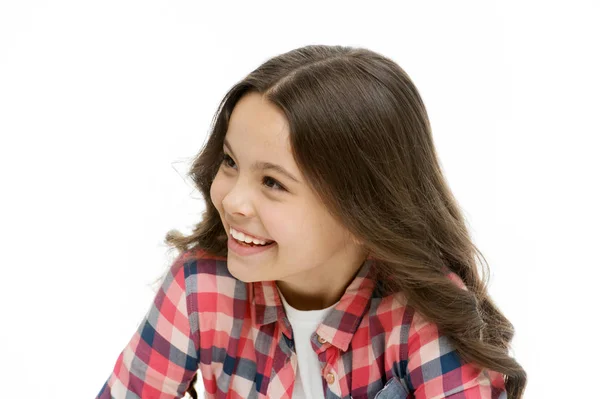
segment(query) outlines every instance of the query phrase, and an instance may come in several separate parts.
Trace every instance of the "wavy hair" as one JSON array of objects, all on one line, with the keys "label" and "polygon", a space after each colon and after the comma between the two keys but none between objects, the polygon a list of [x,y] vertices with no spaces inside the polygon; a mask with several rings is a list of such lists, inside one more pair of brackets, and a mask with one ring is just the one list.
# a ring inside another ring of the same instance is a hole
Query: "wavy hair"
[{"label": "wavy hair", "polygon": [[[311,188],[330,211],[365,247],[376,261],[378,278],[389,292],[403,291],[410,304],[451,340],[460,356],[467,361],[503,373],[509,398],[522,398],[527,381],[526,372],[509,353],[514,328],[488,295],[489,267],[485,258],[472,241],[463,214],[444,177],[433,142],[430,124],[423,101],[407,73],[392,60],[369,49],[345,46],[309,45],[275,56],[265,62],[232,87],[223,98],[213,119],[208,139],[192,164],[189,175],[204,198],[206,206],[201,218],[188,237],[173,229],[166,234],[165,243],[181,252],[197,247],[219,256],[227,256],[227,238],[217,210],[210,200],[210,188],[223,156],[222,148],[230,117],[238,100],[246,93],[257,92],[283,111],[288,121],[292,155]],[[468,290],[463,290],[445,276],[448,269],[460,276]],[[193,398],[198,398],[194,386],[197,374],[187,391]],[[484,263],[480,274],[477,261],[482,259]]]}]

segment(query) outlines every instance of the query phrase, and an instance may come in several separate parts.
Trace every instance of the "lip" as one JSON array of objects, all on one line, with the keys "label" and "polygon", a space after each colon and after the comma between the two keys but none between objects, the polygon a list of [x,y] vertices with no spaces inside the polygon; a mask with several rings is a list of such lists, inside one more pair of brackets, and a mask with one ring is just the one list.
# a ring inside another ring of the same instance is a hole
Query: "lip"
[{"label": "lip", "polygon": [[228,237],[228,248],[237,254],[243,256],[247,256],[256,254],[267,251],[276,245],[276,243],[274,240],[271,244],[264,246],[260,246],[250,247],[239,244],[230,234]]},{"label": "lip", "polygon": [[[263,241],[274,241],[260,236],[255,235],[233,225],[229,225],[229,227],[234,229],[245,234]],[[230,236],[232,236],[231,235],[228,228],[227,234]]]}]

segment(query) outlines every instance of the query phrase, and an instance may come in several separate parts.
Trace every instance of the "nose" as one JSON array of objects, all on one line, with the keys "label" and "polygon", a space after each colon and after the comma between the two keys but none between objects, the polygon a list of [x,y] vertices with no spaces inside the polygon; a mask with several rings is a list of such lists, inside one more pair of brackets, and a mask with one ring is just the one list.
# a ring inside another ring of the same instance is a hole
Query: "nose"
[{"label": "nose", "polygon": [[225,196],[222,202],[225,213],[232,215],[243,216],[248,217],[253,215],[254,211],[251,189],[238,180],[232,187],[230,191]]}]

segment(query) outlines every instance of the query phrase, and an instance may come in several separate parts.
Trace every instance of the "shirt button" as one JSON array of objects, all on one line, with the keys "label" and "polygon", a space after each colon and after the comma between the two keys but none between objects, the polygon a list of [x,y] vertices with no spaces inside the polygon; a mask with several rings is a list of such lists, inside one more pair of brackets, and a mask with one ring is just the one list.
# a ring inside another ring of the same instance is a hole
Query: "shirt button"
[{"label": "shirt button", "polygon": [[335,377],[332,373],[328,373],[326,377],[326,379],[328,383],[329,385],[330,383],[330,385],[334,383],[335,379]]},{"label": "shirt button", "polygon": [[327,342],[326,339],[322,338],[324,337],[318,336],[318,341],[322,344],[326,343]]}]

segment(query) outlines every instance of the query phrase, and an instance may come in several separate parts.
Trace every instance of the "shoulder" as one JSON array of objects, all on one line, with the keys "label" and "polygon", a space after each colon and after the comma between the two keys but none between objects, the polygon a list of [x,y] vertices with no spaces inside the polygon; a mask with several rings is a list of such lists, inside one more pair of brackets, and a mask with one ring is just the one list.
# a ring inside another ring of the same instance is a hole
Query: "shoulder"
[{"label": "shoulder", "polygon": [[180,254],[172,266],[183,276],[190,305],[200,312],[217,312],[217,303],[220,307],[219,311],[231,307],[230,302],[246,298],[247,289],[246,284],[232,276],[227,267],[227,258],[212,254],[201,248],[194,248]]},{"label": "shoulder", "polygon": [[227,266],[227,257],[219,256],[210,253],[202,248],[192,248],[178,255],[178,256],[172,264],[171,269],[171,274],[180,274],[184,276],[186,280],[186,284],[192,284],[201,280],[204,286],[217,279],[225,281],[230,280],[238,280],[229,273]]},{"label": "shoulder", "polygon": [[[385,321],[382,327],[387,331],[394,329],[402,329],[405,334],[409,328],[418,329],[428,323],[425,319],[411,306],[404,291],[400,291],[383,296],[381,296],[381,292],[377,287],[371,299],[371,306],[368,313],[370,317],[377,317],[381,321]],[[459,276],[453,272],[447,272],[446,277],[459,287],[467,291],[467,287]]]},{"label": "shoulder", "polygon": [[180,254],[174,263],[173,267],[182,269],[186,276],[186,277],[198,275],[204,278],[211,276],[222,276],[228,278],[234,278],[229,272],[227,268],[227,258],[225,257],[214,255],[201,248],[192,248]]},{"label": "shoulder", "polygon": [[[461,362],[453,344],[447,336],[443,335],[436,323],[430,320],[418,311],[411,308],[411,320],[410,324],[405,326],[406,330],[407,343],[408,367],[415,369],[422,365],[434,360],[438,360],[442,369],[455,368],[459,367]],[[469,290],[461,278],[455,272],[447,272],[446,277],[462,290]]]},{"label": "shoulder", "polygon": [[[438,325],[407,304],[406,311],[410,316],[410,322],[403,325],[403,331],[401,335],[404,339],[403,350],[401,354],[402,362],[406,366],[404,370],[409,389],[415,392],[415,398],[427,397],[435,393],[435,397],[446,397],[460,392],[467,396],[476,398],[489,397],[494,398],[503,397],[504,387],[503,375],[493,370],[482,368],[461,358],[452,339],[441,332]],[[468,290],[461,278],[452,271],[445,275],[461,289]]]},{"label": "shoulder", "polygon": [[[406,295],[402,290],[385,296],[372,298],[371,307],[368,313],[368,319],[364,321],[369,324],[370,331],[377,335],[382,333],[385,338],[385,354],[389,361],[405,364],[410,360],[413,364],[424,361],[428,358],[454,351],[448,339],[441,334],[436,324],[427,319],[411,305]],[[451,272],[446,275],[459,287],[467,289],[459,276]],[[417,354],[423,354],[423,359],[418,358]]]},{"label": "shoulder", "polygon": [[437,324],[428,320],[420,313],[415,311],[407,335],[405,373],[409,389],[414,392],[416,398],[424,398],[434,395],[441,398],[461,393],[464,397],[483,398],[506,398],[506,394],[503,375],[499,372],[481,367],[473,363],[465,361],[459,354],[452,339],[440,332]]}]

